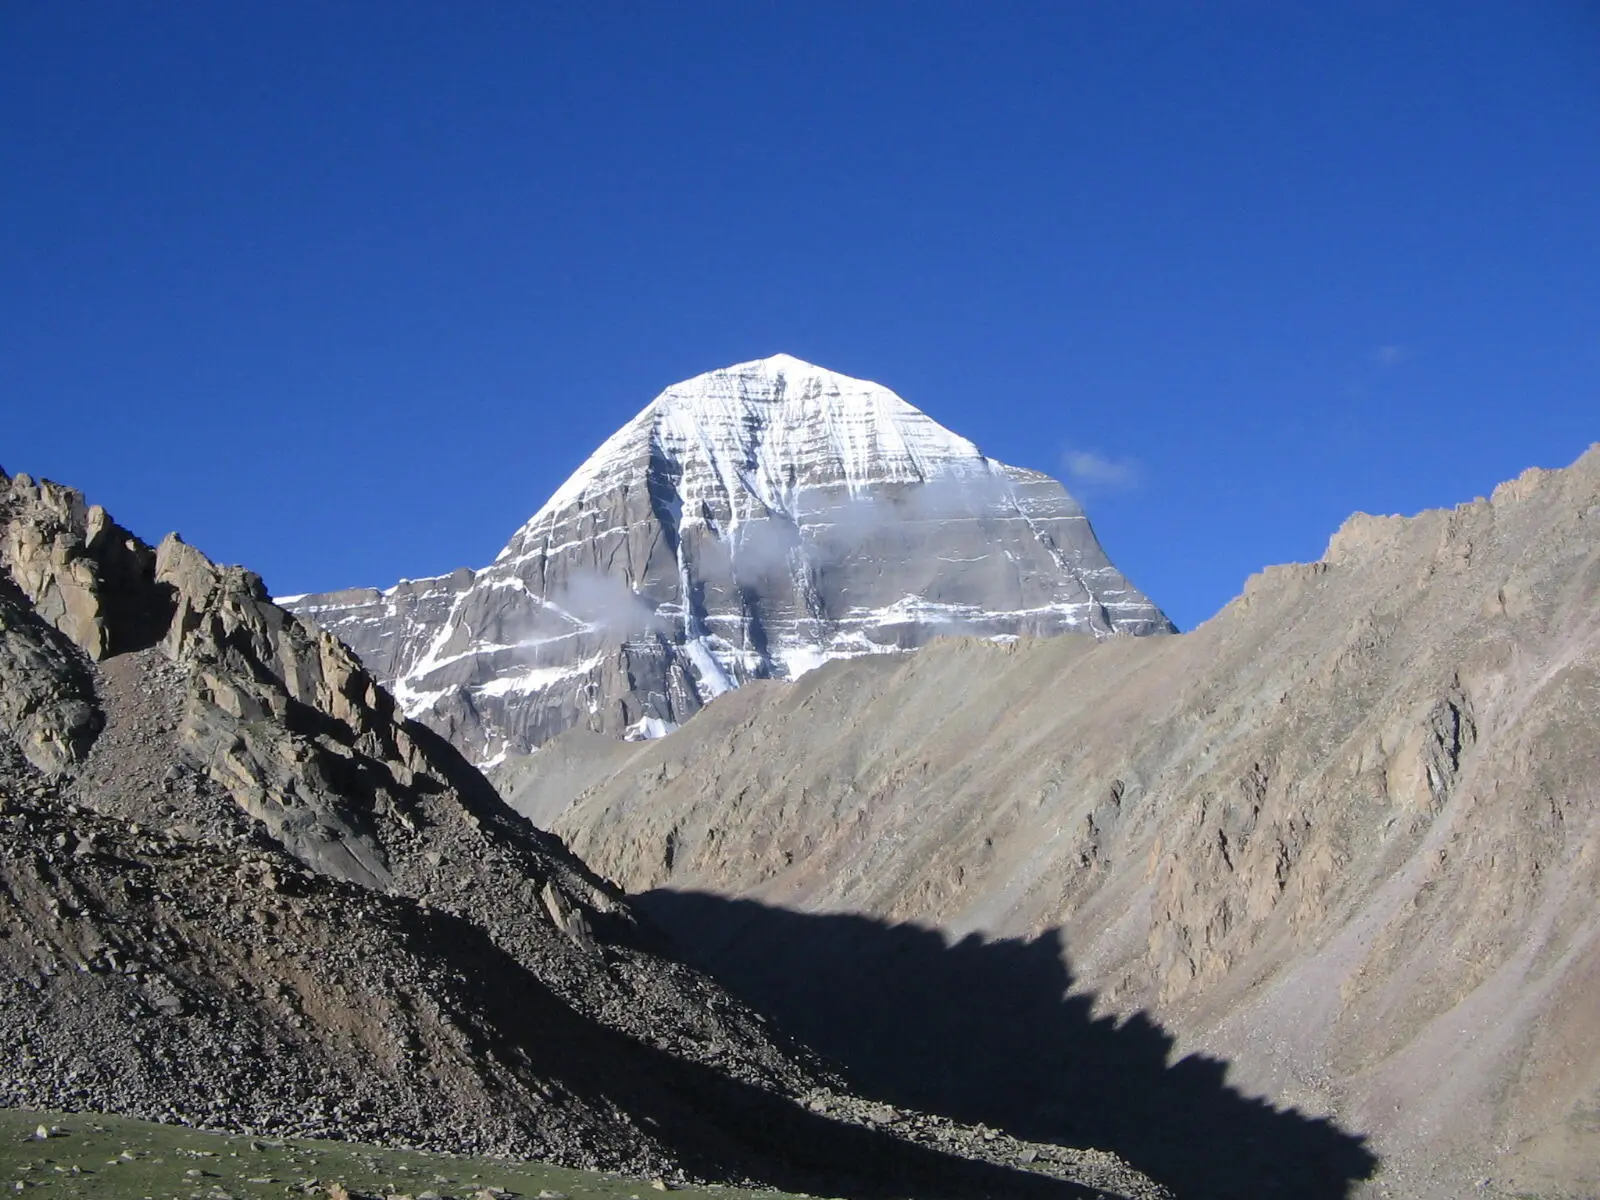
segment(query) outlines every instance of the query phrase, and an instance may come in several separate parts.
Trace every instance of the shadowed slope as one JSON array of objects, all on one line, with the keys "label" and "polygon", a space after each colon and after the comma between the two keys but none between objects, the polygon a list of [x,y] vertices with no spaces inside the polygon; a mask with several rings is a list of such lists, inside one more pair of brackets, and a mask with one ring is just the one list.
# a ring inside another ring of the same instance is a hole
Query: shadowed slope
[{"label": "shadowed slope", "polygon": [[1093,995],[1076,992],[1055,930],[1032,939],[983,940],[974,935],[950,945],[934,930],[843,915],[808,915],[758,903],[662,889],[641,896],[639,903],[674,935],[678,948],[754,1005],[780,1018],[797,1034],[839,1062],[854,1085],[873,1097],[1011,1131],[1027,1139],[1110,1149],[1184,1198],[1290,1196],[1306,1200],[1336,1200],[1376,1165],[1363,1140],[1328,1122],[1246,1097],[1226,1084],[1227,1063],[1201,1054],[1170,1063],[1176,1040],[1142,1012],[1122,1020],[1093,1014]]}]

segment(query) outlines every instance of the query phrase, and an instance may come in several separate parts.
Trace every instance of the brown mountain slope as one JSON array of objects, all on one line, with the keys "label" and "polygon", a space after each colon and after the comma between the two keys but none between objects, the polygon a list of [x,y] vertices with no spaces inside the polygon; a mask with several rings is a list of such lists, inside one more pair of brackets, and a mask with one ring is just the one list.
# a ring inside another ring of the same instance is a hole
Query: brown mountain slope
[{"label": "brown mountain slope", "polygon": [[834,1092],[814,1058],[706,977],[651,949],[656,938],[617,890],[598,879],[560,843],[507,810],[481,776],[441,739],[405,720],[343,645],[271,604],[255,575],[215,565],[173,537],[151,549],[65,487],[0,475],[0,1064],[0,1104],[104,1110],[236,1128],[351,1136],[663,1172],[679,1171],[876,1195],[910,1182],[962,1195],[1084,1196],[1072,1179],[1103,1181],[1128,1196],[1158,1193],[1107,1155],[1054,1164],[1052,1179],[991,1164],[1027,1160],[1015,1142],[975,1163],[942,1152],[974,1141],[966,1132],[928,1122],[908,1138],[862,1127],[863,1106]]},{"label": "brown mountain slope", "polygon": [[[933,970],[917,999],[882,961],[907,939],[883,923],[922,921],[952,939],[975,934],[1021,949],[1060,937],[1060,971],[1039,986],[1075,986],[1106,1014],[1148,1013],[1177,1033],[1180,1047],[1228,1059],[1241,1088],[1336,1118],[1371,1141],[1385,1163],[1375,1186],[1410,1195],[1456,1195],[1471,1185],[1581,1195],[1600,1189],[1600,624],[1600,447],[1564,471],[1530,471],[1485,500],[1408,519],[1355,516],[1334,536],[1321,562],[1265,570],[1218,616],[1192,633],[1165,639],[939,644],[911,660],[838,663],[788,686],[754,686],[720,699],[684,731],[584,773],[563,759],[561,776],[588,786],[552,825],[594,867],[637,892],[722,974],[782,1012],[787,937],[839,970],[867,970],[904,1011],[897,1017],[868,1001],[788,1014],[877,1085],[957,1108],[985,1088],[1012,1098],[1031,1086],[1031,1105],[996,1103],[995,1120],[1048,1122],[1051,1100],[1070,1093],[1072,1064],[1044,1053],[1066,1005],[1027,1012],[1002,986],[951,1001],[959,981]],[[944,1063],[920,1043],[958,1006],[997,1001],[989,1023],[1014,1027],[986,1062]],[[1159,1170],[1133,1153],[1139,1166],[1220,1190],[1212,1164]],[[837,912],[872,918],[874,937],[833,927]],[[524,788],[536,796],[543,785],[536,761]]]}]

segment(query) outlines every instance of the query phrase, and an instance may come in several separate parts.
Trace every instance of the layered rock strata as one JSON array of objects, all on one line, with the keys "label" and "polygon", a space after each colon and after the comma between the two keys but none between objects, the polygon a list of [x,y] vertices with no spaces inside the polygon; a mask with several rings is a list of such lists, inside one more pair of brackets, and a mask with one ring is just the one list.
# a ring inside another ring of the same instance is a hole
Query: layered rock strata
[{"label": "layered rock strata", "polygon": [[708,373],[669,388],[603,444],[482,570],[402,583],[386,591],[352,590],[285,599],[287,606],[341,636],[415,715],[483,764],[529,750],[570,727],[638,739],[671,730],[712,698],[753,679],[793,679],[829,660],[913,649],[949,633],[1001,639],[1079,631],[1101,636],[1170,632],[1169,621],[1109,563],[1077,501],[1048,476],[995,462],[887,389],[781,355]]}]

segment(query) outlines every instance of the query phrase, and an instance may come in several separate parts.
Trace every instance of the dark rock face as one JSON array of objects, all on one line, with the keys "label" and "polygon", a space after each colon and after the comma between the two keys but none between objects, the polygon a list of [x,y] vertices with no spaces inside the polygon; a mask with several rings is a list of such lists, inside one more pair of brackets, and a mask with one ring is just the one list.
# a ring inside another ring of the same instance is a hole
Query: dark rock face
[{"label": "dark rock face", "polygon": [[83,756],[104,722],[101,714],[89,700],[88,673],[68,641],[36,616],[25,598],[8,579],[0,579],[0,726],[9,732],[20,755],[36,769],[45,774],[58,774]]},{"label": "dark rock face", "polygon": [[481,763],[531,749],[566,729],[580,727],[614,736],[647,737],[669,731],[714,696],[756,678],[792,679],[829,660],[914,649],[943,634],[1003,638],[1081,631],[1100,636],[1170,632],[1168,620],[1109,563],[1077,501],[1048,476],[994,462],[886,389],[781,356],[709,373],[670,388],[601,446],[483,570],[403,583],[386,592],[354,590],[293,598],[287,606],[341,636],[416,715]]}]

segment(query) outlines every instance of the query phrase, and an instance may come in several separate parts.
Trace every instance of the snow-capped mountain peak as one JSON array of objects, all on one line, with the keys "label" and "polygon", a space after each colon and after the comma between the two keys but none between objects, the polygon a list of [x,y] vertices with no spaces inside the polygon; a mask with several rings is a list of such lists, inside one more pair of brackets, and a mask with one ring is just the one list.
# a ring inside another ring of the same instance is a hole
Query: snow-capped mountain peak
[{"label": "snow-capped mountain peak", "polygon": [[1078,505],[1054,479],[986,459],[975,446],[884,387],[780,354],[707,372],[668,387],[596,449],[484,569],[379,592],[303,597],[295,605],[348,640],[414,715],[434,724],[480,762],[532,747],[572,724],[634,737],[665,733],[712,697],[753,677],[792,678],[832,658],[910,650],[943,633],[994,637],[1063,632],[1160,632],[1171,624],[1108,563]]},{"label": "snow-capped mountain peak", "polygon": [[[609,439],[571,475],[509,543],[503,555],[573,502],[602,489],[613,487],[645,460],[679,464],[698,459],[724,493],[737,497],[747,493],[771,511],[792,513],[793,489],[802,477],[843,485],[854,495],[874,483],[923,481],[943,475],[982,471],[982,456],[973,444],[934,421],[886,387],[833,372],[785,353],[704,373],[668,387]],[[696,489],[701,472],[691,472],[688,487]]]}]

